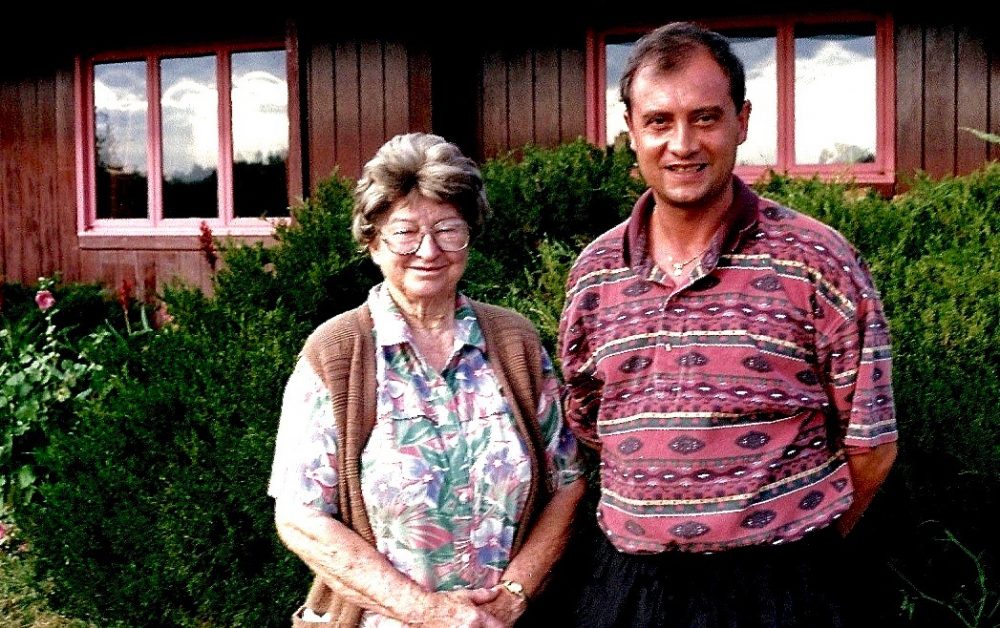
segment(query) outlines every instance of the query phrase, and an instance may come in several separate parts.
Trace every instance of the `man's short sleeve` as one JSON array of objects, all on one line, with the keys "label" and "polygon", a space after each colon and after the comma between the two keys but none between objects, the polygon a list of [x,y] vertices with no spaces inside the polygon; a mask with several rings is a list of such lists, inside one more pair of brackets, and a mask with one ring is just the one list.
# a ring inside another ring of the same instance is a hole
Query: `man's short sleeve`
[{"label": "man's short sleeve", "polygon": [[854,267],[847,267],[851,288],[848,292],[853,296],[853,311],[850,316],[838,316],[837,312],[829,312],[829,326],[820,351],[821,363],[827,382],[828,394],[835,407],[843,432],[843,444],[849,449],[867,449],[898,439],[891,380],[892,366],[889,330],[883,307],[867,266],[861,258],[857,256]]}]

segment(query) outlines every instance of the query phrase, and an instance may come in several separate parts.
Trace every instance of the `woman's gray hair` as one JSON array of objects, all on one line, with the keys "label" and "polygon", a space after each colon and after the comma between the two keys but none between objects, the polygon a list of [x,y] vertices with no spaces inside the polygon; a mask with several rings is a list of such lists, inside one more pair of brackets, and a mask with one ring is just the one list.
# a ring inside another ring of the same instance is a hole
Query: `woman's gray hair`
[{"label": "woman's gray hair", "polygon": [[473,237],[480,234],[490,211],[480,170],[474,161],[464,155],[456,145],[437,135],[422,133],[399,134],[387,141],[365,165],[355,188],[352,227],[352,234],[363,250],[373,241],[377,234],[376,224],[393,203],[415,191],[431,200],[453,204],[469,226]]}]

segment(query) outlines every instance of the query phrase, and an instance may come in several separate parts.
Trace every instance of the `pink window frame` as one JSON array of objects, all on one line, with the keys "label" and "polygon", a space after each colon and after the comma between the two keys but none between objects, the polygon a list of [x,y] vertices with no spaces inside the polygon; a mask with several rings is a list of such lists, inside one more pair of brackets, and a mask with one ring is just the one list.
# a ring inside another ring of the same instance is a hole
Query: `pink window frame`
[{"label": "pink window frame", "polygon": [[[769,166],[736,166],[735,173],[747,182],[755,182],[772,170],[794,176],[817,176],[826,180],[843,178],[846,172],[855,182],[869,184],[895,184],[895,55],[892,16],[887,14],[853,13],[837,13],[800,16],[761,17],[745,19],[700,21],[704,26],[724,30],[729,29],[766,27],[775,29],[778,73],[776,163]],[[795,97],[794,90],[794,28],[798,25],[841,25],[850,23],[872,23],[875,27],[876,93],[876,160],[872,163],[846,164],[798,164],[794,162]],[[589,30],[586,44],[586,129],[588,141],[600,146],[606,146],[606,107],[603,95],[606,89],[606,66],[605,45],[608,37],[639,36],[648,29],[617,28],[604,30]]]},{"label": "pink window frame", "polygon": [[[227,97],[231,92],[231,57],[233,53],[273,50],[285,51],[287,77],[289,89],[289,149],[288,164],[289,180],[293,175],[293,146],[296,136],[292,131],[296,72],[293,52],[285,42],[268,41],[184,47],[160,48],[142,51],[116,52],[75,58],[76,119],[75,123],[78,217],[78,234],[81,238],[111,236],[188,236],[200,234],[203,221],[218,236],[264,236],[272,234],[276,225],[289,222],[289,217],[279,217],[267,219],[236,217],[233,208],[231,98]],[[162,218],[162,145],[160,107],[159,61],[165,58],[215,55],[217,84],[219,93],[218,114],[219,125],[218,188],[219,212],[215,218]],[[148,201],[149,215],[143,219],[97,219],[96,214],[95,130],[94,126],[93,67],[99,63],[138,61],[145,62],[149,108],[147,116],[147,145],[149,152]]]}]

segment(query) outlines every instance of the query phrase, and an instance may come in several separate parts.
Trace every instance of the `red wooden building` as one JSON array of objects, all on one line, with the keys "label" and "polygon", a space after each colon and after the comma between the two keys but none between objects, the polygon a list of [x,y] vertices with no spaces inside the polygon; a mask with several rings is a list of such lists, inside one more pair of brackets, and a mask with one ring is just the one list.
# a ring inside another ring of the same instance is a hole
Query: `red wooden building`
[{"label": "red wooden building", "polygon": [[107,17],[108,7],[76,9],[77,15],[50,16],[42,7],[0,22],[0,273],[7,281],[30,282],[58,271],[67,280],[101,281],[115,286],[125,279],[153,291],[174,277],[208,287],[211,270],[198,246],[203,224],[216,235],[249,241],[268,238],[276,221],[334,170],[351,177],[388,137],[409,130],[434,131],[458,143],[480,161],[531,143],[550,147],[582,136],[595,143],[613,142],[622,128],[613,87],[630,44],[646,29],[674,19],[695,19],[729,35],[748,68],[748,96],[754,104],[749,144],[741,148],[738,172],[751,179],[769,170],[847,177],[893,192],[918,169],[936,176],[963,174],[1000,155],[1000,149],[964,131],[963,127],[1000,134],[1000,54],[994,21],[970,8],[921,13],[902,3],[812,3],[807,11],[791,3],[746,3],[738,10],[707,9],[702,13],[677,13],[670,3],[560,3],[549,7],[513,2],[486,6],[444,5],[421,11],[376,4],[364,20],[338,14],[336,6],[312,10],[295,3],[250,15],[247,7],[214,18],[192,13]]}]

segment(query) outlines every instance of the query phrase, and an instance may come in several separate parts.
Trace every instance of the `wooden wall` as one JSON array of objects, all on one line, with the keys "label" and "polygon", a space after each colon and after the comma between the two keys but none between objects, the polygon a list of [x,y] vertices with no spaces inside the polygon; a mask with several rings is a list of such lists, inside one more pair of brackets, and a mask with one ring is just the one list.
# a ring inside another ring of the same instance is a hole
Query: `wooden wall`
[{"label": "wooden wall", "polygon": [[71,67],[62,66],[41,75],[29,77],[0,78],[0,273],[9,281],[34,282],[38,277],[60,271],[67,280],[77,280],[82,276],[77,245],[73,129],[73,81]]},{"label": "wooden wall", "polygon": [[[197,287],[208,293],[212,292],[214,271],[201,247],[198,236],[149,237],[145,236],[110,236],[106,237],[81,239],[79,253],[82,278],[89,281],[97,281],[112,288],[121,287],[125,281],[134,286],[138,295],[161,294],[164,287],[174,282]],[[274,242],[272,237],[238,237],[230,240],[237,243]]]},{"label": "wooden wall", "polygon": [[1000,47],[994,21],[959,24],[941,24],[921,16],[902,13],[896,17],[896,91],[897,97],[896,168],[902,180],[919,169],[935,177],[968,173],[989,160],[1000,159],[1000,146],[988,143],[961,129],[965,127],[1000,134]]},{"label": "wooden wall", "polygon": [[538,47],[531,49],[493,50],[483,53],[479,76],[477,111],[478,158],[488,159],[522,147],[527,144],[551,147],[585,136],[585,75],[584,42],[582,35],[576,47]]},{"label": "wooden wall", "polygon": [[335,41],[322,41],[322,35],[306,34],[300,39],[303,86],[303,150],[308,189],[315,189],[315,185],[338,168],[341,175],[354,179],[383,142],[398,133],[412,131],[436,132],[459,144],[467,154],[480,162],[530,143],[550,147],[585,135],[585,82],[584,41],[582,31],[575,46],[559,47],[551,44],[528,47],[484,49],[466,41],[444,49],[400,40],[357,39],[337,35]]},{"label": "wooden wall", "polygon": [[[292,113],[293,134],[301,143],[300,153],[290,155],[291,193],[312,189],[336,169],[352,179],[385,140],[399,132],[421,130],[438,132],[457,143],[480,162],[530,143],[551,147],[585,134],[585,27],[576,23],[557,33],[548,27],[517,38],[509,28],[490,37],[398,27],[394,32],[326,32],[325,22],[304,19],[295,62],[300,108]],[[64,41],[63,48],[29,56],[32,63],[0,67],[0,273],[9,281],[30,282],[59,271],[66,280],[101,281],[113,287],[128,279],[141,290],[159,290],[175,277],[208,290],[212,274],[196,238],[128,238],[80,239],[77,235],[72,52]],[[917,169],[935,176],[963,174],[1000,155],[1000,148],[959,129],[964,126],[1000,134],[1000,49],[989,19],[965,16],[962,23],[940,23],[938,15],[917,15],[900,6],[894,17],[896,32],[896,164],[902,180]]]},{"label": "wooden wall", "polygon": [[356,179],[364,164],[386,140],[399,133],[410,131],[428,131],[431,127],[431,71],[429,53],[401,41],[342,38],[332,42],[300,42],[304,80],[302,101],[308,104],[303,114],[303,152],[307,164],[305,189],[313,189],[319,181],[328,177],[338,168],[341,175]]}]

